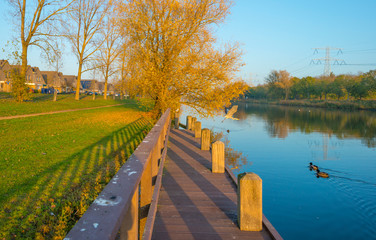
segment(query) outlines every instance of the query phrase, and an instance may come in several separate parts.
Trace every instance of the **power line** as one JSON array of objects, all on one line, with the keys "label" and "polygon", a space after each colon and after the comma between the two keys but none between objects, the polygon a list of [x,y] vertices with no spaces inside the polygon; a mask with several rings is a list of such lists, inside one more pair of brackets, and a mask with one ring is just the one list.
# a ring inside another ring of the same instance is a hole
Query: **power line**
[{"label": "power line", "polygon": [[303,61],[312,57],[314,54],[312,54],[302,59],[296,61],[290,64],[283,67],[282,69],[285,69],[293,65],[295,65],[302,62]]},{"label": "power line", "polygon": [[345,54],[350,53],[365,52],[372,52],[376,51],[376,49],[363,49],[361,50],[351,50],[343,51],[344,54],[347,53]]},{"label": "power line", "polygon": [[346,64],[348,63],[342,65],[360,66],[376,66],[376,63],[371,63],[357,64]]},{"label": "power line", "polygon": [[341,48],[337,48],[327,47],[325,48],[314,48],[314,54],[319,52],[319,50],[325,50],[326,53],[325,58],[321,58],[313,59],[312,58],[311,63],[318,65],[318,64],[322,64],[322,61],[326,62],[325,63],[324,71],[324,75],[329,76],[331,71],[330,70],[330,62],[333,61],[334,61],[334,65],[340,65],[344,63],[345,63],[343,59],[339,59],[331,58],[330,55],[330,51],[333,50],[338,50],[337,55],[340,54],[342,54],[342,50]]}]

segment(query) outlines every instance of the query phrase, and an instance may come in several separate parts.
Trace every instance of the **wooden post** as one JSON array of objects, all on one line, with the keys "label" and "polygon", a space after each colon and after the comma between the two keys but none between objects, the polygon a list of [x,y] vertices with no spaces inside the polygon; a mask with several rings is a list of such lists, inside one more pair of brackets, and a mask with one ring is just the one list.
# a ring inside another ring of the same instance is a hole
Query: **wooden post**
[{"label": "wooden post", "polygon": [[155,147],[152,152],[151,161],[152,159],[152,177],[155,177],[158,173],[159,169],[159,165],[158,161],[159,161],[161,155],[160,152],[160,143],[158,140],[157,143]]},{"label": "wooden post", "polygon": [[210,150],[210,130],[206,128],[204,128],[203,130],[202,128],[201,139],[201,150]]},{"label": "wooden post", "polygon": [[253,173],[243,173],[238,175],[238,221],[240,230],[245,231],[262,231],[262,180],[257,174]]},{"label": "wooden post", "polygon": [[152,195],[152,160],[151,158],[146,166],[144,171],[142,175],[140,186],[141,190],[140,191],[140,207],[143,207],[151,203]]},{"label": "wooden post", "polygon": [[191,128],[188,130],[194,131],[195,127],[195,123],[197,120],[197,118],[196,117],[192,117],[192,119]]},{"label": "wooden post", "polygon": [[175,114],[175,123],[174,127],[175,129],[179,129],[179,114],[177,111]]},{"label": "wooden post", "polygon": [[120,240],[137,239],[138,239],[139,227],[139,189],[138,186],[132,198],[131,204],[125,216],[121,226],[120,229]]},{"label": "wooden post", "polygon": [[212,144],[212,172],[215,173],[224,173],[225,169],[225,147],[224,143],[220,141],[216,141],[216,142]]},{"label": "wooden post", "polygon": [[195,138],[201,138],[201,122],[197,121],[196,121],[194,126],[195,134]]},{"label": "wooden post", "polygon": [[192,122],[192,117],[191,116],[187,116],[186,125],[186,129],[189,130],[190,130]]}]

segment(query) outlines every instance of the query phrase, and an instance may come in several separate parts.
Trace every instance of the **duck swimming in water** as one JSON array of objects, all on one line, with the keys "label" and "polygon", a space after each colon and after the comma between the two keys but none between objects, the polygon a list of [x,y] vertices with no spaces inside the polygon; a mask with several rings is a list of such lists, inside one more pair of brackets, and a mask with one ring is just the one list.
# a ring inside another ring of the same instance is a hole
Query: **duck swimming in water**
[{"label": "duck swimming in water", "polygon": [[318,170],[318,166],[314,165],[313,164],[311,161],[309,166],[310,170],[314,170],[317,171]]},{"label": "duck swimming in water", "polygon": [[319,168],[318,170],[317,168],[317,178],[321,177],[324,178],[329,178],[329,174],[325,172],[320,172]]}]

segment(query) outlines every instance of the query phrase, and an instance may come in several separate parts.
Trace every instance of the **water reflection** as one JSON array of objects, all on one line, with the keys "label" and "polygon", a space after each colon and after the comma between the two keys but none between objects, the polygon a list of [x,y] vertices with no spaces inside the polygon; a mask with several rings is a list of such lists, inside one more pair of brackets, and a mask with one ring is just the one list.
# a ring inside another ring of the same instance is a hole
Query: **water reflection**
[{"label": "water reflection", "polygon": [[331,110],[275,106],[250,104],[239,104],[238,111],[235,115],[240,121],[244,121],[251,116],[261,117],[266,123],[266,129],[270,136],[280,138],[286,138],[292,132],[299,131],[305,133],[319,132],[326,133],[329,138],[333,134],[339,139],[346,139],[353,138],[360,139],[363,144],[370,148],[376,148],[376,113],[367,111],[348,112]]},{"label": "water reflection", "polygon": [[239,151],[235,149],[231,146],[229,138],[228,139],[229,130],[227,130],[227,134],[224,134],[221,130],[220,132],[216,131],[212,128],[210,132],[211,136],[211,143],[213,143],[217,141],[223,141],[225,145],[225,158],[226,164],[231,170],[235,170],[245,168],[243,167],[252,165],[252,162],[247,160],[247,156],[244,155],[243,152]]},{"label": "water reflection", "polygon": [[[375,239],[376,233],[376,187],[376,154],[376,113],[363,111],[353,112],[345,112],[329,110],[244,104],[238,104],[238,111],[234,115],[239,121],[228,119],[222,122],[225,112],[218,113],[217,117],[206,119],[200,119],[202,126],[217,132],[223,132],[225,137],[230,140],[230,147],[239,152],[243,153],[246,157],[239,161],[237,156],[227,157],[227,164],[231,166],[235,174],[243,172],[255,172],[263,179],[263,211],[282,236],[286,239],[326,240],[333,239]],[[322,171],[329,174],[329,178],[317,178],[316,171],[307,169],[310,161]]]}]

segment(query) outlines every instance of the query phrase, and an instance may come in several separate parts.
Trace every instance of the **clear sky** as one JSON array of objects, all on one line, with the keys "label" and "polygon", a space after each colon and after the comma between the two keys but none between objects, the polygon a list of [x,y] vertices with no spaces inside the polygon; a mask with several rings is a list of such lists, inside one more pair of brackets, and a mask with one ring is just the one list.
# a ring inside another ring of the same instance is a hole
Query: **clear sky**
[{"label": "clear sky", "polygon": [[[339,59],[338,63],[346,63],[346,65],[331,65],[331,70],[334,74],[366,72],[372,69],[376,69],[376,0],[317,0],[313,1],[303,0],[237,0],[224,24],[220,25],[216,32],[219,40],[223,43],[236,41],[240,43],[244,53],[243,59],[246,64],[239,74],[249,82],[256,84],[262,83],[271,70],[286,70],[294,76],[303,77],[308,75],[317,76],[324,72],[324,61],[321,61],[321,65],[312,64],[312,59],[325,58],[325,49],[315,53],[314,48],[324,48],[329,47],[342,49],[342,54],[334,49],[330,51],[330,57]],[[2,20],[0,24],[0,50],[14,33],[10,19],[7,15],[7,5],[4,0],[0,0],[0,15]],[[66,45],[63,74],[77,74],[76,60],[70,52],[70,47]],[[31,49],[29,61],[31,65],[38,66],[43,70],[48,69],[39,57],[38,49]],[[5,54],[0,51],[0,58],[5,58]]]}]

